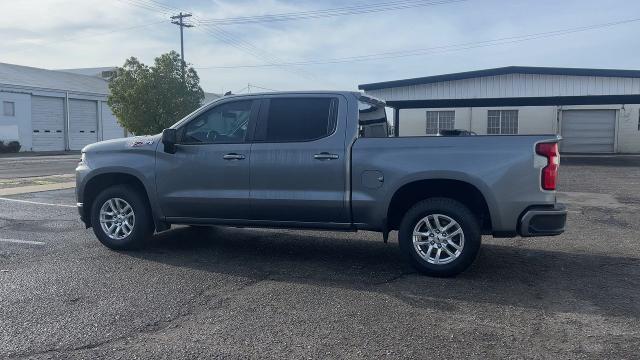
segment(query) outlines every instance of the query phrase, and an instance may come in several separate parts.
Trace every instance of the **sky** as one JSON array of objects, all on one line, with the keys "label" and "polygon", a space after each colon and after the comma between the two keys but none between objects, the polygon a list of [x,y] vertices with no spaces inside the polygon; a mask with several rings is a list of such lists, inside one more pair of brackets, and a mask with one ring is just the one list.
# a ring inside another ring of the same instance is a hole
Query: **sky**
[{"label": "sky", "polygon": [[[634,0],[453,0],[360,0],[356,1],[256,0],[0,0],[0,14],[5,14],[0,25],[1,39],[0,62],[54,69],[111,66],[121,66],[127,58],[133,56],[148,64],[161,53],[180,49],[179,27],[170,23],[169,15],[182,11],[194,13],[189,21],[195,27],[185,29],[185,60],[198,71],[203,89],[209,92],[246,92],[249,83],[253,92],[262,88],[276,90],[354,90],[360,84],[514,65],[535,66],[640,69],[640,1]],[[214,25],[208,20],[346,8],[352,8],[355,14],[286,21]],[[365,13],[381,3],[422,4],[399,9]],[[344,59],[379,54],[366,62]],[[292,65],[301,62],[316,62],[310,65]]]}]

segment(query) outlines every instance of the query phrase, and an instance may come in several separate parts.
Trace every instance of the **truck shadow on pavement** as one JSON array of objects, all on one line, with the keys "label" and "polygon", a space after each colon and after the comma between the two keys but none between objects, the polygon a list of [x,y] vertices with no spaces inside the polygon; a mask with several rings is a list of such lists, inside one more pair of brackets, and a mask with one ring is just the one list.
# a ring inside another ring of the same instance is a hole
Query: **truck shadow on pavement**
[{"label": "truck shadow on pavement", "polygon": [[395,241],[384,245],[377,234],[374,240],[362,240],[362,234],[341,234],[279,230],[275,231],[215,227],[210,229],[194,228],[178,228],[155,236],[144,250],[125,253],[129,256],[179,267],[185,267],[215,274],[244,277],[256,281],[286,282],[385,293],[415,307],[449,311],[474,303],[485,303],[504,306],[533,308],[553,312],[572,312],[640,318],[640,259],[520,248],[512,246],[484,245],[477,260],[469,270],[455,278],[444,279],[421,276],[404,262]]}]

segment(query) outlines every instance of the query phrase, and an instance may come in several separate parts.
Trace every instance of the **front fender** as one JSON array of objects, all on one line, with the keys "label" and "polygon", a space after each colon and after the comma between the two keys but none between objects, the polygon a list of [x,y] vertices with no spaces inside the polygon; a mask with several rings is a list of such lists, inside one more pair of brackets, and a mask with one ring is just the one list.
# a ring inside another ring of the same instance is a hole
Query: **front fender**
[{"label": "front fender", "polygon": [[[145,191],[150,205],[155,222],[165,218],[157,201],[155,178],[155,147],[150,147],[146,149],[135,149],[137,150],[126,149],[107,151],[86,152],[85,157],[85,161],[79,165],[76,171],[76,192],[78,203],[84,203],[86,200],[86,196],[87,185],[98,178],[107,175],[123,175],[133,177],[141,184]],[[85,208],[85,212],[90,210]]]}]

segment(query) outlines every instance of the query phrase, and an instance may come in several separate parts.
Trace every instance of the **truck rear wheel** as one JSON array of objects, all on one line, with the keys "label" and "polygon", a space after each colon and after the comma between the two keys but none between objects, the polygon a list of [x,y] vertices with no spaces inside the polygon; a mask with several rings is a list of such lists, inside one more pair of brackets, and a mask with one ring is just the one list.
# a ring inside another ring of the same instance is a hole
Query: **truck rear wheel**
[{"label": "truck rear wheel", "polygon": [[96,198],[92,205],[91,214],[91,220],[93,231],[102,244],[114,250],[126,250],[139,248],[153,232],[153,224],[150,211],[144,197],[131,187],[124,185],[116,185],[103,190]]},{"label": "truck rear wheel", "polygon": [[421,272],[428,275],[445,277],[454,276],[466,270],[476,258],[481,242],[481,234],[478,220],[468,208],[459,202],[448,198],[432,198],[420,202],[413,206],[405,215],[401,223],[399,231],[399,244],[402,252],[412,265]]}]

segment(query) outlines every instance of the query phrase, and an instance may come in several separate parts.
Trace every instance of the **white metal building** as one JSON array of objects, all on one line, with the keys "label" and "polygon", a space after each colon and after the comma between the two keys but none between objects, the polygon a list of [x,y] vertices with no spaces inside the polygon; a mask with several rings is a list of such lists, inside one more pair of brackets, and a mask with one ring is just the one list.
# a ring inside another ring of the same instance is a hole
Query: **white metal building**
[{"label": "white metal building", "polygon": [[407,136],[436,134],[442,129],[465,129],[481,134],[545,134],[556,133],[562,135],[561,151],[568,153],[640,153],[640,70],[628,70],[523,67],[506,67],[500,68],[359,85],[367,94],[383,99],[394,109],[396,134]]},{"label": "white metal building", "polygon": [[22,146],[21,151],[46,151],[79,150],[86,145],[98,141],[126,136],[125,131],[117,122],[106,102],[108,91],[107,83],[103,78],[51,70],[0,63],[0,136],[0,140],[5,141],[18,140]]},{"label": "white metal building", "polygon": [[56,69],[59,71],[77,74],[98,77],[108,81],[116,72],[116,66],[110,66],[108,67],[82,68],[62,69]]}]

